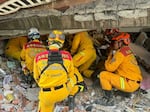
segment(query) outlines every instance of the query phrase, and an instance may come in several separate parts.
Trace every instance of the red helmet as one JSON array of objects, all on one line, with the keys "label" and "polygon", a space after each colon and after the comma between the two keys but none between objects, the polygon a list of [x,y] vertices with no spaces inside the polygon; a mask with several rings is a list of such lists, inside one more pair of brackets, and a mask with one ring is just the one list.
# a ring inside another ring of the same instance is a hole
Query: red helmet
[{"label": "red helmet", "polygon": [[128,45],[129,43],[130,45],[130,34],[122,32],[123,33],[118,33],[120,34],[112,38],[112,40],[116,41],[120,42],[119,41],[123,40],[124,44]]},{"label": "red helmet", "polygon": [[105,31],[105,35],[112,35],[116,33],[119,33],[119,29],[118,28],[114,28],[112,29],[106,29]]}]

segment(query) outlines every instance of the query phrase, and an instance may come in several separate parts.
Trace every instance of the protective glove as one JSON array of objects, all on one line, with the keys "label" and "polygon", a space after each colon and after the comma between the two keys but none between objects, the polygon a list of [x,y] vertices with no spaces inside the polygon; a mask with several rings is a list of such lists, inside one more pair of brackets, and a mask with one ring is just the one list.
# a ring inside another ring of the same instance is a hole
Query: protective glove
[{"label": "protective glove", "polygon": [[21,61],[21,65],[22,69],[26,67],[26,65],[24,61]]},{"label": "protective glove", "polygon": [[22,70],[24,73],[24,75],[26,75],[30,74],[29,70],[28,70],[24,61],[21,61]]},{"label": "protective glove", "polygon": [[117,50],[110,50],[108,57],[109,58],[111,58],[115,55],[116,51]]},{"label": "protective glove", "polygon": [[116,52],[116,50],[112,50],[112,55],[114,56]]},{"label": "protective glove", "polygon": [[28,69],[27,68],[23,68],[24,75],[29,75],[30,73]]}]

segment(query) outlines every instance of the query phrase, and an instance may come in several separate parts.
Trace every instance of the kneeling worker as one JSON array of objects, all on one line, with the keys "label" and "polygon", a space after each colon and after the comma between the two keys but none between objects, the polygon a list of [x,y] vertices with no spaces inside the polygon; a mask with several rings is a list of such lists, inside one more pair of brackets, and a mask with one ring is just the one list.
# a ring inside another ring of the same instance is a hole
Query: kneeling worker
[{"label": "kneeling worker", "polygon": [[28,40],[26,36],[21,36],[23,37],[18,37],[9,39],[7,44],[6,45],[5,50],[5,54],[6,56],[20,61],[20,55],[24,45],[26,44]]},{"label": "kneeling worker", "polygon": [[40,34],[37,28],[33,27],[31,29],[30,27],[28,34],[29,42],[24,45],[22,50],[21,53],[20,57],[21,59],[22,70],[23,70],[25,77],[23,77],[27,82],[28,84],[28,82],[32,84],[33,74],[33,68],[34,58],[36,55],[37,54],[41,52],[46,51],[46,47],[45,46],[42,42],[41,40],[40,42]]},{"label": "kneeling worker", "polygon": [[[34,78],[41,90],[40,89],[39,96],[39,107],[38,112],[53,112],[56,103],[61,101],[71,95],[72,96],[76,94],[79,90],[79,88],[77,84],[77,80],[75,75],[74,74],[74,67],[72,58],[70,53],[66,51],[62,50],[59,49],[62,48],[65,38],[65,36],[61,31],[55,30],[51,32],[48,38],[48,46],[49,50],[46,51],[38,54],[35,58],[34,61]],[[72,110],[72,105],[71,107],[69,103],[70,110],[71,108]],[[71,101],[73,101],[72,99],[71,97]]]},{"label": "kneeling worker", "polygon": [[106,71],[102,71],[99,76],[101,85],[104,93],[104,96],[99,100],[99,104],[107,106],[112,106],[114,105],[114,101],[113,97],[112,90],[113,87],[123,92],[131,93],[136,91],[140,86],[140,82],[142,81],[142,77],[141,72],[136,59],[133,53],[129,47],[130,39],[130,35],[127,33],[122,33],[124,32],[120,33],[116,36],[112,38],[113,48],[105,62],[105,67]]}]

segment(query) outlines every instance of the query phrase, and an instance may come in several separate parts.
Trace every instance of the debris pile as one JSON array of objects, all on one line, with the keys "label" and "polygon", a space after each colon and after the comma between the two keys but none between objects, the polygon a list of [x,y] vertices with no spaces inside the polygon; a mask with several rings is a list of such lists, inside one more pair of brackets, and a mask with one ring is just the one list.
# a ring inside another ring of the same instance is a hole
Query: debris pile
[{"label": "debris pile", "polygon": [[0,57],[1,61],[0,70],[0,112],[28,112],[26,111],[34,112],[34,111],[36,112],[37,108],[38,94],[39,88],[25,88],[25,87],[20,78],[21,68],[19,64],[20,63],[15,60],[10,60],[4,57]]},{"label": "debris pile", "polygon": [[[29,86],[22,82],[21,78],[21,67],[19,63],[15,60],[11,60],[1,56],[0,59],[0,64],[1,62],[0,69],[0,112],[36,112],[38,107],[38,93],[39,89],[38,87],[34,87],[30,88]],[[139,90],[132,94],[130,98],[128,98],[114,94],[116,102],[116,105],[113,107],[106,107],[99,105],[94,102],[97,100],[99,100],[102,95],[102,91],[99,86],[93,86],[93,82],[89,79],[85,78],[85,81],[88,87],[88,89],[86,92],[82,92],[77,94],[75,100],[76,105],[75,106],[75,112],[150,112],[150,90],[146,90],[147,95],[143,92]],[[64,100],[64,101],[57,103],[55,108],[55,112],[68,112],[68,99]]]}]

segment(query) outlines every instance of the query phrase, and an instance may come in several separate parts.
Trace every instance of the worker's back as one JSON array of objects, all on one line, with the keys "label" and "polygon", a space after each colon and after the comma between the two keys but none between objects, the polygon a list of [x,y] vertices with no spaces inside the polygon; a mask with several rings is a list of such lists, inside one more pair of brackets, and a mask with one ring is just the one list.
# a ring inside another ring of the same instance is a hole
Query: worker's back
[{"label": "worker's back", "polygon": [[27,42],[27,37],[23,36],[24,37],[18,37],[10,39],[9,38],[7,45],[6,43],[5,51],[5,55],[12,58],[19,60],[20,60],[20,54],[23,47]]}]

